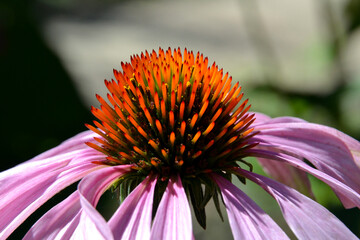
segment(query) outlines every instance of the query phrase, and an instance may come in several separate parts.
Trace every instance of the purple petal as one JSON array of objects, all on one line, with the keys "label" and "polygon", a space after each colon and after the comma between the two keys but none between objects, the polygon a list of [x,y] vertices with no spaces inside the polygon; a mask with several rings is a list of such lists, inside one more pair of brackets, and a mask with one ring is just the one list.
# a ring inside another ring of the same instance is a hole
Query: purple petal
[{"label": "purple petal", "polygon": [[[79,231],[77,234],[81,233],[81,227],[88,223],[91,224],[90,220],[99,218],[102,219],[102,217],[93,212],[94,210],[90,208],[89,204],[96,205],[101,195],[109,186],[114,181],[130,170],[130,165],[124,165],[122,166],[108,167],[96,171],[84,177],[79,184],[78,191],[75,192],[66,199],[54,207],[35,223],[26,235],[24,239],[51,239],[58,238],[67,239],[71,237],[75,231]],[[99,225],[102,226],[103,222],[99,219]],[[79,201],[81,197],[83,201]],[[85,199],[88,203],[84,203]],[[110,231],[109,227],[106,228]],[[92,221],[96,223],[98,221]]]},{"label": "purple petal", "polygon": [[25,234],[24,240],[33,239],[50,239],[61,238],[62,235],[66,230],[75,217],[79,214],[81,208],[79,198],[78,192],[74,192],[73,194],[50,210],[32,226],[26,235]]},{"label": "purple petal", "polygon": [[[70,224],[64,236],[66,238],[71,237],[73,239],[113,239],[113,235],[110,228],[102,216],[97,212],[95,208],[101,196],[111,185],[115,181],[125,174],[131,171],[131,165],[123,165],[119,166],[108,167],[97,171],[88,175],[79,183],[78,192],[80,197],[81,209],[79,213]],[[87,230],[88,228],[92,228],[92,232]]]},{"label": "purple petal", "polygon": [[152,212],[153,198],[156,181],[154,177],[148,177],[138,185],[124,201],[117,210],[109,221],[108,223],[114,235],[115,239],[150,239],[150,232],[152,217]]},{"label": "purple petal", "polygon": [[131,165],[121,165],[117,166],[108,166],[105,168],[96,171],[84,177],[79,184],[78,190],[81,195],[88,200],[91,205],[96,206],[97,203],[100,197],[103,193],[112,183],[125,174],[131,171]]},{"label": "purple petal", "polygon": [[99,137],[99,135],[89,130],[90,131],[85,131],[76,135],[73,137],[68,139],[62,143],[58,146],[51,149],[35,157],[28,161],[34,161],[41,160],[55,156],[59,154],[64,154],[62,153],[70,152],[76,150],[86,149],[89,147],[84,143],[87,142],[94,142],[94,137]]},{"label": "purple petal", "polygon": [[282,230],[263,210],[244,193],[229,181],[218,175],[213,174],[212,176],[218,185],[221,191],[228,215],[229,220],[234,239],[236,240],[241,239],[288,239],[287,235]]},{"label": "purple petal", "polygon": [[257,113],[252,112],[251,114],[255,114],[254,119],[255,117],[255,120],[252,125],[252,126],[256,126],[256,125],[264,123],[272,119],[271,118],[271,117],[268,116],[262,113],[255,112]]},{"label": "purple petal", "polygon": [[[360,150],[360,143],[354,139],[332,128],[320,125],[302,122],[282,123],[273,123],[270,121],[255,128],[261,132],[251,140],[261,142],[257,148],[261,148],[276,152],[283,153],[297,158],[303,160],[304,158],[311,162],[317,169],[338,180],[344,183],[360,194],[360,170],[359,166],[360,158],[359,154]],[[340,192],[338,192],[334,189],[342,201],[345,207],[354,207],[355,205]]]},{"label": "purple petal", "polygon": [[[296,189],[302,193],[310,197],[314,198],[311,188],[310,182],[306,173],[287,164],[280,162],[269,161],[266,159],[258,158],[259,163],[263,168],[266,173],[276,180],[289,186]],[[260,113],[256,113],[255,116],[256,120],[253,125],[255,127],[263,125],[269,122],[275,123],[306,122],[303,120],[298,118],[290,117],[281,117],[273,119],[265,115]]]},{"label": "purple petal", "polygon": [[268,174],[274,179],[290,187],[295,189],[308,196],[314,199],[314,195],[311,189],[311,185],[306,172],[291,166],[285,163],[277,161],[270,161],[267,159],[262,158],[258,158],[259,162],[263,168],[264,171]]},{"label": "purple petal", "polygon": [[360,207],[360,194],[355,191],[345,184],[334,178],[310,166],[297,158],[287,155],[280,153],[273,152],[264,150],[260,150],[252,150],[249,154],[256,157],[266,158],[288,163],[289,164],[311,174],[329,185],[333,189],[338,193],[340,193],[343,197],[347,199],[349,205],[350,204]]},{"label": "purple petal", "polygon": [[324,207],[293,189],[263,176],[240,169],[238,169],[238,173],[253,181],[262,187],[275,198],[279,205],[285,219],[295,234],[300,239],[358,239],[346,226]]},{"label": "purple petal", "polygon": [[0,238],[5,238],[11,234],[13,230],[17,228],[28,216],[44,203],[58,192],[81,178],[90,172],[103,167],[92,163],[93,160],[98,159],[103,156],[96,151],[89,148],[85,150],[78,150],[42,160],[26,162],[6,171],[0,173],[0,216]]},{"label": "purple petal", "polygon": [[101,240],[102,239],[110,240],[114,239],[111,231],[105,220],[87,200],[87,199],[80,195],[80,201],[82,209],[79,222],[76,228],[71,237],[73,239],[97,239]]},{"label": "purple petal", "polygon": [[190,209],[188,201],[183,187],[179,176],[177,176],[177,179],[170,179],[168,185],[157,210],[156,214],[151,231],[151,238],[149,239],[156,240],[160,239],[169,240],[183,240],[192,239],[193,235],[192,230],[192,225]]},{"label": "purple petal", "polygon": [[286,116],[287,117],[282,117],[272,118],[262,113],[254,113],[255,115],[255,120],[252,126],[256,126],[265,125],[271,123],[271,124],[278,123],[297,123],[295,122],[301,123],[302,121],[302,123],[306,122],[305,120],[298,118],[294,117],[290,117]]}]

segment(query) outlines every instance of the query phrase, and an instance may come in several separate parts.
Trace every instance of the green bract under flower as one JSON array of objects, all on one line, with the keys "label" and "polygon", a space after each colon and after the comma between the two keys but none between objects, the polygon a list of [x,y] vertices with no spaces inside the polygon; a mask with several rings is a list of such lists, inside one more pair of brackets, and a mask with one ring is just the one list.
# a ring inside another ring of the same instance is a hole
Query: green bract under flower
[{"label": "green bract under flower", "polygon": [[92,108],[92,112],[100,121],[94,121],[95,127],[87,125],[89,129],[97,133],[102,137],[96,138],[99,145],[88,143],[89,146],[108,155],[107,160],[98,164],[114,165],[133,164],[133,172],[120,179],[116,184],[121,191],[122,198],[126,197],[146,176],[153,174],[163,181],[158,181],[155,191],[154,213],[165,189],[169,178],[175,175],[180,175],[186,192],[191,200],[196,216],[200,224],[205,228],[205,206],[212,197],[218,209],[218,189],[208,173],[215,172],[229,179],[232,173],[232,169],[240,162],[252,167],[242,159],[246,156],[244,150],[252,147],[256,144],[248,144],[246,140],[255,134],[250,126],[254,120],[253,115],[247,113],[250,107],[247,100],[241,102],[243,95],[238,83],[232,86],[232,79],[214,64],[208,67],[208,58],[197,53],[196,57],[185,49],[183,56],[179,48],[172,51],[170,47],[165,53],[161,48],[158,53],[154,52],[131,56],[131,63],[121,63],[122,71],[113,70],[116,80],[104,81],[110,93],[107,96],[110,105],[102,97],[96,96],[101,104],[100,109]]}]

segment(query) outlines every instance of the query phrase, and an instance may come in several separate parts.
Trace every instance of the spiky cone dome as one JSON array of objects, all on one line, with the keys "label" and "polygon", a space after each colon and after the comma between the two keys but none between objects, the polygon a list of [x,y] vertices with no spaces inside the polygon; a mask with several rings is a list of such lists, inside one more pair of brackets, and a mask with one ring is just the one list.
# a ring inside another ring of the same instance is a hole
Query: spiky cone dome
[{"label": "spiky cone dome", "polygon": [[[208,62],[208,58],[199,53],[195,55],[191,52],[186,50],[182,53],[180,48],[166,51],[160,48],[158,52],[147,52],[132,56],[129,63],[121,63],[122,71],[114,70],[115,81],[104,81],[109,91],[107,95],[108,102],[97,94],[97,98],[101,105],[100,109],[92,107],[92,112],[99,121],[94,121],[94,126],[87,124],[88,128],[97,133],[101,137],[95,138],[98,144],[88,143],[89,146],[108,155],[107,160],[99,163],[109,165],[133,164],[133,171],[120,179],[113,186],[120,191],[120,196],[123,200],[146,176],[155,175],[160,179],[155,187],[153,216],[170,177],[179,175],[188,197],[192,204],[197,219],[201,226],[206,227],[205,206],[212,197],[219,212],[219,190],[209,173],[216,173],[230,180],[234,167],[247,166],[251,171],[252,165],[243,160],[248,149],[252,148],[255,144],[248,144],[247,140],[255,134],[251,125],[254,120],[254,115],[247,113],[250,107],[247,99],[242,102],[243,94],[238,82],[232,86],[232,78],[214,63],[210,66]],[[240,175],[240,180],[244,180]]]}]

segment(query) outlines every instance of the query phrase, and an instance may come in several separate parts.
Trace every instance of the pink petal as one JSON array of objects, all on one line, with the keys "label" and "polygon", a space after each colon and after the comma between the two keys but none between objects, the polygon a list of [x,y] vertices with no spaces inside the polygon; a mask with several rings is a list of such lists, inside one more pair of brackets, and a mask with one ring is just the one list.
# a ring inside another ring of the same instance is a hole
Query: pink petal
[{"label": "pink petal", "polygon": [[[98,213],[93,212],[97,210],[91,208],[96,205],[100,197],[109,186],[114,181],[130,170],[130,165],[123,165],[121,166],[107,167],[96,171],[84,177],[79,184],[78,191],[75,192],[66,199],[54,207],[35,223],[26,235],[24,239],[54,239],[55,237],[63,239],[67,239],[71,237],[76,230],[79,235],[81,232],[81,227],[87,224],[94,224],[104,230],[103,219]],[[106,236],[107,231],[111,229],[106,225],[108,230],[102,235]]]},{"label": "pink petal", "polygon": [[[277,152],[285,153],[294,157],[301,159],[305,158],[313,164],[316,168],[334,178],[344,183],[360,194],[360,174],[359,161],[360,143],[354,139],[332,128],[316,124],[295,122],[287,123],[274,123],[270,122],[257,126],[255,130],[260,130],[260,133],[251,140],[262,143],[257,148],[265,148]],[[346,207],[353,207],[354,205],[344,196],[340,193],[336,192]]]},{"label": "pink petal", "polygon": [[78,215],[81,208],[80,203],[79,196],[78,192],[74,192],[73,194],[50,210],[32,226],[26,235],[25,234],[24,240],[33,239],[55,239],[57,236],[59,239],[66,230],[73,219]]},{"label": "pink petal", "polygon": [[[296,189],[302,193],[310,197],[314,198],[311,188],[310,182],[306,173],[302,171],[287,164],[280,162],[269,161],[266,159],[258,158],[259,163],[263,167],[264,171],[274,179],[291,187]],[[252,126],[261,128],[261,126],[269,122],[274,123],[304,122],[304,120],[298,118],[290,117],[281,117],[273,119],[263,114],[259,113],[255,113],[256,120]]]},{"label": "pink petal", "polygon": [[213,174],[212,176],[218,185],[221,191],[228,215],[229,220],[234,239],[236,240],[241,239],[289,239],[279,226],[254,202],[244,193],[229,181],[218,175]]},{"label": "pink petal", "polygon": [[88,173],[103,167],[90,162],[101,157],[95,150],[89,148],[85,150],[77,150],[57,156],[42,160],[26,162],[4,172],[0,173],[0,216],[0,238],[5,238],[11,234],[13,230],[17,228],[28,216],[44,203],[58,192],[73,183],[77,181]]},{"label": "pink petal", "polygon": [[289,123],[293,122],[293,123],[297,122],[301,123],[307,122],[304,120],[299,118],[293,117],[287,117],[289,116],[282,117],[272,118],[262,113],[257,113],[256,111],[254,118],[255,116],[255,120],[253,124],[252,123],[252,127],[257,126],[265,125],[269,123],[273,124],[276,123]]},{"label": "pink petal", "polygon": [[114,239],[111,231],[105,220],[87,200],[87,199],[80,195],[80,201],[82,210],[79,223],[77,227],[71,237],[71,239],[97,239],[101,240],[102,239],[110,240]]},{"label": "pink petal", "polygon": [[177,176],[177,179],[170,179],[168,185],[157,210],[156,214],[151,231],[151,238],[149,239],[156,240],[160,239],[167,240],[177,240],[175,239],[183,240],[192,239],[193,235],[192,230],[192,225],[190,209],[188,201],[183,187],[179,176]]},{"label": "pink petal", "polygon": [[346,226],[324,207],[293,189],[263,176],[240,169],[238,169],[238,173],[253,181],[258,184],[274,197],[279,204],[285,219],[295,234],[300,239],[358,239]]},{"label": "pink petal", "polygon": [[154,177],[148,177],[138,185],[124,201],[117,210],[109,221],[108,223],[114,235],[114,239],[150,239],[150,232],[152,217],[152,212],[153,198],[155,186],[157,181]]},{"label": "pink petal", "polygon": [[355,191],[345,184],[334,178],[312,167],[300,160],[294,157],[280,153],[273,152],[264,150],[260,150],[252,150],[249,154],[252,156],[264,158],[271,159],[287,163],[302,170],[311,174],[329,185],[335,191],[341,194],[345,198],[346,198],[349,204],[360,207],[360,194]]},{"label": "pink petal", "polygon": [[91,205],[96,206],[97,203],[100,197],[103,193],[106,190],[110,187],[112,183],[125,174],[131,171],[131,165],[121,165],[117,166],[108,166],[104,168],[90,174],[84,177],[79,184],[78,189],[79,193],[88,200]]},{"label": "pink petal", "polygon": [[[256,126],[256,125],[264,123],[272,119],[271,118],[271,117],[268,116],[262,113],[259,113],[258,112],[254,113],[255,115],[255,120],[252,125],[252,126]],[[253,114],[252,112],[251,114]]]},{"label": "pink petal", "polygon": [[131,165],[122,165],[120,166],[108,167],[88,175],[81,181],[78,187],[78,192],[80,197],[81,209],[68,228],[64,236],[66,238],[71,237],[71,239],[113,239],[113,234],[109,226],[101,215],[97,211],[94,207],[96,206],[103,192],[111,186],[111,184],[123,175],[131,171]]},{"label": "pink petal", "polygon": [[277,161],[270,161],[267,159],[261,158],[257,158],[262,167],[264,171],[268,174],[274,179],[290,187],[295,189],[308,196],[314,198],[313,191],[312,193],[310,182],[308,178],[307,173],[301,170],[291,166],[285,163]]},{"label": "pink petal", "polygon": [[99,137],[99,135],[89,130],[90,131],[85,131],[76,135],[73,137],[68,139],[62,143],[58,146],[47,151],[35,157],[28,161],[34,161],[41,160],[55,156],[59,154],[64,154],[62,153],[70,152],[76,150],[86,149],[89,147],[84,143],[87,142],[94,142],[94,137]]}]

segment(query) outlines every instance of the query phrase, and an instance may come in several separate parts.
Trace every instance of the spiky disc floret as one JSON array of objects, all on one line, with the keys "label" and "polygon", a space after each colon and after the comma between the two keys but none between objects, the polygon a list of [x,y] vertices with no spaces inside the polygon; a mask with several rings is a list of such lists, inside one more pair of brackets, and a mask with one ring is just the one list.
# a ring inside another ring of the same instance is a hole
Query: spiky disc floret
[{"label": "spiky disc floret", "polygon": [[[157,52],[131,56],[130,63],[121,63],[123,72],[113,70],[116,80],[104,81],[110,93],[106,96],[110,104],[97,94],[97,98],[101,105],[100,109],[92,108],[92,112],[99,121],[94,121],[95,126],[87,125],[90,129],[99,134],[102,138],[95,138],[99,145],[88,143],[89,146],[108,155],[107,160],[103,164],[115,165],[124,164],[134,164],[134,173],[131,177],[138,180],[150,174],[156,174],[164,181],[174,174],[180,174],[184,186],[191,199],[200,224],[204,227],[204,206],[208,200],[217,195],[215,186],[206,174],[210,172],[217,172],[226,176],[231,175],[231,169],[238,166],[237,160],[241,162],[247,149],[253,146],[247,143],[247,139],[255,134],[250,126],[254,120],[253,115],[247,113],[250,107],[247,99],[241,103],[243,95],[238,83],[231,85],[232,78],[226,74],[214,63],[208,67],[208,58],[199,53],[195,57],[193,53],[186,50],[182,54],[179,48],[172,51],[170,47],[166,52],[161,49]],[[201,188],[201,184],[205,184],[205,194]],[[157,186],[157,190],[161,196],[161,186]]]}]

